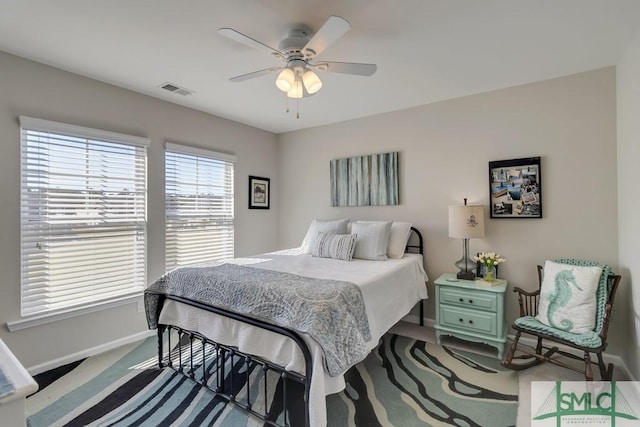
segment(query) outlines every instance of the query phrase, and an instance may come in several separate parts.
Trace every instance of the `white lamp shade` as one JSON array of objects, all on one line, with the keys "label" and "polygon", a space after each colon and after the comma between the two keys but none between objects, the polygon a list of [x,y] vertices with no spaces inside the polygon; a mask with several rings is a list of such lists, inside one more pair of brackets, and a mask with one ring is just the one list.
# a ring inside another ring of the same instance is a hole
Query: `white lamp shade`
[{"label": "white lamp shade", "polygon": [[303,88],[302,81],[298,80],[296,80],[292,88],[288,93],[287,91],[287,96],[291,98],[302,98],[304,93]]},{"label": "white lamp shade", "polygon": [[317,92],[322,87],[322,83],[318,76],[311,70],[307,70],[302,77],[304,85],[306,89],[309,94],[313,94]]},{"label": "white lamp shade", "polygon": [[295,79],[295,75],[294,71],[289,68],[285,68],[279,75],[276,81],[276,86],[282,91],[287,92],[291,91],[294,85]]},{"label": "white lamp shade", "polygon": [[485,233],[484,207],[480,205],[464,205],[460,206],[449,206],[449,237],[454,238],[463,238],[463,239],[484,237]]}]

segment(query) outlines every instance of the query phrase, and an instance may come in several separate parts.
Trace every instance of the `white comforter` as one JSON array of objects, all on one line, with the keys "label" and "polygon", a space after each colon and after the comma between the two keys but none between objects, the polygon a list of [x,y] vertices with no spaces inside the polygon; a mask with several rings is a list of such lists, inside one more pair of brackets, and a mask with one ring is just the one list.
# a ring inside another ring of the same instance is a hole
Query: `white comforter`
[{"label": "white comforter", "polygon": [[[355,259],[349,262],[326,258],[313,257],[297,248],[243,258],[238,258],[228,262],[317,278],[347,281],[358,285],[362,291],[372,339],[368,342],[369,350],[375,348],[380,338],[421,300],[427,298],[426,280],[427,276],[423,268],[423,256],[418,254],[407,254],[401,259],[389,259],[385,261],[371,261]],[[173,301],[166,300],[158,322],[178,326],[185,329],[196,331],[220,343],[237,346],[241,351],[263,357],[290,370],[304,374],[304,360],[297,346],[288,338],[227,318]],[[326,426],[326,395],[344,390],[345,384],[343,375],[332,377],[326,372],[322,351],[315,341],[303,334],[313,359],[313,369],[310,396],[310,419],[312,427]]]}]

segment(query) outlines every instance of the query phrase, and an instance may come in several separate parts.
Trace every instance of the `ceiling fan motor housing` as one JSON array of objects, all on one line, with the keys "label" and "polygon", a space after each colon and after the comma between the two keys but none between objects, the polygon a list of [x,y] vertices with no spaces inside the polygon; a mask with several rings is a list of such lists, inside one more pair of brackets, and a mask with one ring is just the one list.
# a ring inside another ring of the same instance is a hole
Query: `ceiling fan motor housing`
[{"label": "ceiling fan motor housing", "polygon": [[307,62],[304,60],[299,58],[296,58],[292,59],[288,59],[287,62],[287,67],[293,69],[296,73],[300,73],[301,72],[307,68]]},{"label": "ceiling fan motor housing", "polygon": [[295,29],[290,31],[288,37],[281,41],[278,47],[279,51],[287,56],[287,62],[297,59],[311,58],[316,53],[309,49],[307,53],[302,51],[309,41],[312,35],[309,31],[302,29]]}]

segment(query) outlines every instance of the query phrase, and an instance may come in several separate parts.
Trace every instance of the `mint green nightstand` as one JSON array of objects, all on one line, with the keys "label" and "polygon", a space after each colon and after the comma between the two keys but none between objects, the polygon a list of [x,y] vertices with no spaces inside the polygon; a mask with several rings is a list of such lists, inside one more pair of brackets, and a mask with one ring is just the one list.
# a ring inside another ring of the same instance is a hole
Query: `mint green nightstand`
[{"label": "mint green nightstand", "polygon": [[504,296],[507,286],[507,280],[498,279],[496,284],[492,286],[477,285],[475,281],[458,280],[455,273],[446,273],[435,280],[436,334],[438,344],[440,344],[442,335],[450,335],[464,340],[483,343],[496,347],[498,351],[497,358],[502,360],[506,339],[507,328],[505,324],[504,305]]}]

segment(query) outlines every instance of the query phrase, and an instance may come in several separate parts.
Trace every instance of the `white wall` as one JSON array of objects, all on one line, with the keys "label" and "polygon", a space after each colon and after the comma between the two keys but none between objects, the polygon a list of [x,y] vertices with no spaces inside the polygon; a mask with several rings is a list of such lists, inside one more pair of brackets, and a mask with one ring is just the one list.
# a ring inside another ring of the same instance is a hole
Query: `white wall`
[{"label": "white wall", "polygon": [[638,221],[640,209],[640,198],[635,197],[638,190],[637,179],[640,159],[640,32],[627,49],[623,58],[617,66],[618,122],[618,199],[619,221],[619,262],[623,278],[617,304],[623,304],[625,308],[619,311],[627,314],[626,321],[628,327],[624,328],[624,336],[627,344],[625,357],[626,363],[636,378],[640,378],[640,284],[640,253],[638,246],[640,239],[640,225]]},{"label": "white wall", "polygon": [[235,174],[235,190],[237,195],[235,207],[236,232],[235,246],[237,255],[265,252],[276,248],[278,191],[272,192],[272,208],[268,210],[248,210],[248,175],[271,177],[273,187],[278,189],[276,137],[270,133],[182,107],[0,52],[0,219],[0,336],[26,367],[30,367],[146,330],[146,323],[142,313],[138,313],[136,304],[129,304],[97,313],[10,333],[3,325],[8,321],[19,320],[20,250],[20,164],[18,115],[23,115],[151,138],[151,145],[148,151],[148,279],[152,281],[164,272],[164,169],[163,144],[165,140],[212,149],[237,155]]},{"label": "white wall", "polygon": [[[600,260],[617,268],[618,242],[616,163],[616,92],[614,67],[589,72],[317,128],[283,134],[278,137],[280,194],[279,245],[284,248],[299,245],[312,218],[394,219],[410,221],[421,230],[426,240],[426,269],[432,279],[456,268],[452,265],[462,254],[461,241],[448,238],[447,212],[449,205],[460,204],[465,196],[472,203],[488,204],[488,161],[537,156],[542,156],[543,219],[488,219],[486,238],[471,240],[471,251],[493,250],[506,257],[507,262],[500,266],[500,276],[509,280],[510,285],[533,287],[537,284],[535,265],[559,256]],[[390,151],[400,151],[400,206],[337,208],[330,207],[329,164],[330,159]],[[517,303],[510,290],[507,296],[509,322],[517,316]],[[614,319],[612,352],[620,351],[622,342]],[[433,299],[427,303],[427,316],[433,318]],[[429,284],[429,292],[433,296],[433,285]]]}]

